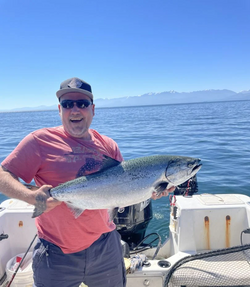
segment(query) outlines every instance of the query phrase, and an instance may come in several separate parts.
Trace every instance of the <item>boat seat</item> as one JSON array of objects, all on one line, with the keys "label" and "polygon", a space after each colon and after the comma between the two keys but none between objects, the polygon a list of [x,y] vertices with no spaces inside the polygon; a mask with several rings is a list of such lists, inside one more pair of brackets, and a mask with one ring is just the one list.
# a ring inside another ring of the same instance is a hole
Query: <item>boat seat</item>
[{"label": "boat seat", "polygon": [[206,252],[188,256],[175,263],[166,277],[164,287],[169,287],[212,286],[250,286],[250,244]]}]

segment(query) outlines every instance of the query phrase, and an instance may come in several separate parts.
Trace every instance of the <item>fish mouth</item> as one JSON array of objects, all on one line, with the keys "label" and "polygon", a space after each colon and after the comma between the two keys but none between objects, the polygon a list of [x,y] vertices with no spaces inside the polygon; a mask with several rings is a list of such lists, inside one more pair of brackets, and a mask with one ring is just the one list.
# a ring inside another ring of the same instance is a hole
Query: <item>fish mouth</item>
[{"label": "fish mouth", "polygon": [[202,165],[203,164],[198,164],[194,166],[191,172],[191,175],[195,175],[197,173],[199,173],[197,172],[201,169]]},{"label": "fish mouth", "polygon": [[197,170],[197,173],[199,171],[202,166],[202,164],[197,164],[192,170],[192,172]]}]

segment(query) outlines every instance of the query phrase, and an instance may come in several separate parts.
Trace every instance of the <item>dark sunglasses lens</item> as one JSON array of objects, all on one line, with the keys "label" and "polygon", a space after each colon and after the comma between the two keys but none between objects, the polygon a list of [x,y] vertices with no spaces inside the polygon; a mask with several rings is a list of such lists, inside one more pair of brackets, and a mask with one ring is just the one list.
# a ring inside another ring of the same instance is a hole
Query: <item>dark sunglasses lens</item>
[{"label": "dark sunglasses lens", "polygon": [[86,100],[77,100],[76,103],[77,107],[82,109],[89,106],[91,103],[90,101]]},{"label": "dark sunglasses lens", "polygon": [[63,100],[60,104],[63,108],[68,109],[70,109],[74,107],[74,101],[70,100]]},{"label": "dark sunglasses lens", "polygon": [[71,100],[63,100],[60,104],[63,108],[68,109],[72,109],[74,107],[74,103],[76,103],[77,107],[81,109],[83,109],[89,106],[90,104],[91,106],[91,102],[87,100],[77,100],[75,101]]}]

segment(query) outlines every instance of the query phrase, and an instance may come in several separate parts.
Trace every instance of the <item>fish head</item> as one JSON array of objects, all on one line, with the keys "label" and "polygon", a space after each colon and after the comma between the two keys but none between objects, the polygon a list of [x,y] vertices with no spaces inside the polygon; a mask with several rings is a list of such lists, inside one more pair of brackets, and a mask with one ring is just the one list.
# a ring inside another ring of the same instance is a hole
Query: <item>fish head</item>
[{"label": "fish head", "polygon": [[200,159],[188,157],[173,157],[168,163],[167,167],[165,171],[165,176],[168,183],[169,183],[167,188],[169,188],[172,186],[177,186],[185,182],[196,174],[200,169],[202,165]]}]

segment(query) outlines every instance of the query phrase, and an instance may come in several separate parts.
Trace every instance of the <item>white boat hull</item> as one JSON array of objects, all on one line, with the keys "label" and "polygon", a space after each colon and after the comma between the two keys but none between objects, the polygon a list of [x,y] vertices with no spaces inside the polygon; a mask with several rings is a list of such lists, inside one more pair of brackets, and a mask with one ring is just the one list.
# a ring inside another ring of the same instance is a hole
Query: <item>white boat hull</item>
[{"label": "white boat hull", "polygon": [[[243,237],[243,244],[250,244],[250,235],[246,234],[242,237],[242,231],[250,228],[250,197],[239,194],[203,194],[190,197],[176,196],[176,202],[172,205],[170,214],[169,237],[161,247],[154,261],[152,259],[156,251],[156,248],[141,252],[147,256],[148,261],[142,266],[127,274],[127,287],[143,287],[147,286],[162,287],[165,285],[165,280],[171,269],[180,259],[185,258],[192,255],[209,252],[213,250],[230,248],[234,246],[240,246]],[[0,234],[5,235],[9,237],[0,241],[0,278],[4,278],[5,271],[8,260],[18,254],[25,252],[36,234],[36,227],[32,218],[33,206],[18,200],[11,199],[3,202],[0,206]],[[238,278],[246,281],[237,281],[237,278],[232,279],[229,286],[247,286],[247,284],[241,285],[238,282],[250,282],[250,266],[248,275],[244,273],[245,278]],[[214,265],[210,264],[212,270],[216,270],[220,266],[233,263],[224,261],[222,265],[215,261]],[[221,270],[221,277],[230,278],[230,272]],[[185,286],[186,277],[178,281],[180,284]],[[197,285],[192,286],[202,286],[202,280],[197,280]],[[235,261],[236,270],[240,263]],[[204,285],[207,286],[220,286],[218,285]]]}]

